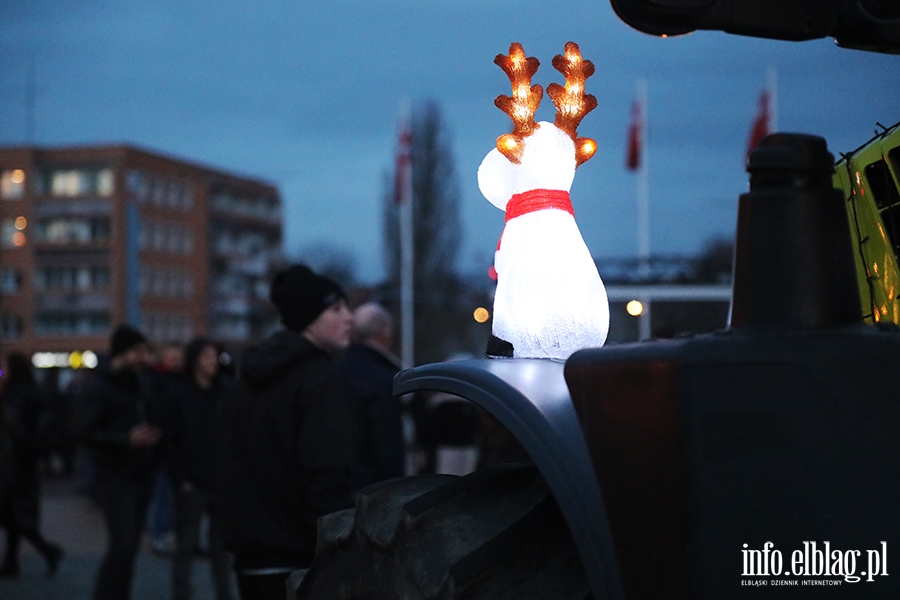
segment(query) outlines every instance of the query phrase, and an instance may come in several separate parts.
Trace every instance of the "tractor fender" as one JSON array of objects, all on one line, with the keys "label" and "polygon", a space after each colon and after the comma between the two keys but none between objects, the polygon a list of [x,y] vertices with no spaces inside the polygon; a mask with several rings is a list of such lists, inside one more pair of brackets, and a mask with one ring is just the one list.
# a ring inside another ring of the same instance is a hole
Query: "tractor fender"
[{"label": "tractor fender", "polygon": [[623,600],[624,596],[601,492],[563,374],[564,363],[545,359],[479,359],[428,364],[398,373],[394,380],[394,394],[398,396],[417,391],[440,391],[465,398],[485,410],[505,426],[529,454],[555,497],[578,550],[595,599]]}]

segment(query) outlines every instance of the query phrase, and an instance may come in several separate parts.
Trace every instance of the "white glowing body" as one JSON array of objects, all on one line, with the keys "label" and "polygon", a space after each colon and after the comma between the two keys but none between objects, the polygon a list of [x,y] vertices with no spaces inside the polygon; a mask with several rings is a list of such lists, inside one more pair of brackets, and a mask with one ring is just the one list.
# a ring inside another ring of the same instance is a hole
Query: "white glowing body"
[{"label": "white glowing body", "polygon": [[[604,285],[572,215],[559,209],[544,209],[517,216],[506,223],[494,264],[498,277],[493,316],[493,335],[513,344],[515,357],[565,359],[578,349],[603,346],[609,329],[609,305]],[[570,191],[576,168],[574,144],[569,136],[548,122],[541,122],[538,129],[525,139],[525,148],[520,164],[513,164],[495,148],[486,156],[478,170],[479,189],[490,202],[503,210],[513,195],[538,189]]]}]

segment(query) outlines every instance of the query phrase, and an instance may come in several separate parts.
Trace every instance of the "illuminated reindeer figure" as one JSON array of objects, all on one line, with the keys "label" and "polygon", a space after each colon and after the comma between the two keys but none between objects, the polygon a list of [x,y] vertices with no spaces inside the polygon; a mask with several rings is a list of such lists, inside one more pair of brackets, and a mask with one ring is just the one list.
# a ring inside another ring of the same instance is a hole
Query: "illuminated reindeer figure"
[{"label": "illuminated reindeer figure", "polygon": [[494,60],[510,78],[513,96],[498,96],[494,103],[513,120],[514,132],[498,137],[496,147],[486,156],[477,171],[480,191],[491,203],[506,212],[506,224],[494,258],[497,281],[493,318],[493,335],[488,354],[564,360],[579,348],[603,346],[609,329],[609,308],[605,289],[575,221],[569,193],[577,166],[590,159],[597,147],[593,139],[576,137],[576,129],[582,118],[598,105],[595,96],[584,94],[584,81],[595,72],[592,62],[583,60],[577,44],[568,42],[564,54],[554,57],[553,66],[566,76],[565,87],[552,83],[547,91],[557,109],[555,124],[533,121],[544,90],[530,82],[540,63],[535,57],[526,57],[520,43],[511,44],[509,55],[498,55]]}]

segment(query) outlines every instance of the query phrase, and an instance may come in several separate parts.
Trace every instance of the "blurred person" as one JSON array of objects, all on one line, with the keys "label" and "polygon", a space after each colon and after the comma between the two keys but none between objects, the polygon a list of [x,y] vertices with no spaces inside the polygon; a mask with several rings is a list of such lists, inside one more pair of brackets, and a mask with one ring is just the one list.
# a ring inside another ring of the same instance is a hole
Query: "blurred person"
[{"label": "blurred person", "polygon": [[205,338],[196,338],[187,345],[184,352],[185,373],[169,390],[170,412],[164,429],[167,460],[176,492],[176,544],[172,568],[173,600],[187,600],[191,595],[191,564],[199,544],[201,525],[204,516],[209,518],[209,554],[217,600],[229,600],[233,597],[229,556],[222,543],[218,515],[214,499],[218,435],[221,429],[222,404],[226,388],[220,377],[219,349],[215,343]]},{"label": "blurred person", "polygon": [[41,555],[47,564],[48,574],[52,577],[56,572],[64,551],[59,546],[45,539],[40,531],[40,461],[49,449],[46,444],[49,433],[42,431],[42,421],[51,408],[45,395],[36,382],[30,362],[23,354],[14,353],[9,356],[2,395],[0,395],[0,412],[5,443],[4,459],[7,478],[5,488],[0,499],[0,522],[6,530],[6,547],[3,563],[0,567],[0,577],[15,578],[20,575],[19,556],[20,541],[24,537]]},{"label": "blurred person", "polygon": [[400,369],[400,361],[390,350],[393,340],[393,322],[390,313],[377,302],[362,304],[353,313],[354,324],[351,336],[353,342],[340,361],[341,373],[345,376],[351,397],[351,408],[356,418],[356,463],[353,470],[353,486],[356,491],[375,482],[403,476],[405,467],[404,442],[400,400],[393,395],[393,379]]},{"label": "blurred person", "polygon": [[233,382],[237,377],[236,366],[233,354],[225,347],[221,345],[217,345],[219,364],[219,376],[221,380],[228,382]]},{"label": "blurred person", "polygon": [[[176,544],[176,494],[167,462],[163,461],[159,464],[147,513],[146,531],[149,538],[150,549],[158,556],[170,556],[174,553]],[[154,409],[161,423],[165,423],[173,409],[169,391],[183,376],[185,365],[185,350],[180,344],[168,343],[159,348],[153,368],[148,373],[149,396],[156,407]]]},{"label": "blurred person", "polygon": [[[73,472],[76,491],[95,500],[94,477],[94,467],[89,450],[78,440],[78,420],[76,412],[75,402],[84,386],[92,376],[94,370],[88,369],[79,369],[74,371],[63,393],[66,397],[69,408],[68,422],[67,427],[71,433],[74,445],[75,443]],[[107,359],[104,357],[98,357],[101,361]]]},{"label": "blurred person", "polygon": [[89,448],[94,468],[94,495],[103,515],[107,536],[107,545],[96,576],[93,600],[126,600],[130,598],[135,560],[153,487],[157,463],[157,447],[162,437],[139,374],[149,363],[149,346],[145,337],[139,330],[127,325],[120,325],[111,334],[109,359],[94,371],[79,392],[75,402],[78,438]]},{"label": "blurred person", "polygon": [[[432,473],[462,475],[470,473],[477,468],[479,456],[480,419],[477,406],[468,400],[446,392],[429,392],[417,396],[414,400],[417,418],[416,429],[417,442],[426,452],[426,461],[419,473]],[[465,360],[473,357],[465,352],[448,356],[447,361]]]},{"label": "blurred person", "polygon": [[70,397],[60,388],[61,368],[55,366],[43,370],[44,377],[42,383],[42,388],[46,396],[48,409],[44,423],[47,439],[47,446],[45,454],[42,459],[42,471],[51,476],[71,476],[74,472],[75,451],[76,445],[71,429],[71,414]]},{"label": "blurred person", "polygon": [[448,393],[437,392],[428,396],[428,404],[430,432],[428,438],[432,448],[433,472],[440,474],[465,475],[476,470],[479,458],[479,444],[480,424],[477,406],[468,400]]},{"label": "blurred person", "polygon": [[317,517],[352,506],[351,477],[354,455],[353,425],[342,378],[332,357],[349,346],[352,319],[343,289],[331,279],[317,274],[303,265],[293,265],[277,273],[270,284],[270,299],[277,309],[285,329],[245,351],[239,365],[239,379],[234,396],[229,398],[224,444],[220,459],[219,501],[225,546],[233,555],[241,600],[284,600],[287,576],[294,570],[310,567],[315,549]]}]

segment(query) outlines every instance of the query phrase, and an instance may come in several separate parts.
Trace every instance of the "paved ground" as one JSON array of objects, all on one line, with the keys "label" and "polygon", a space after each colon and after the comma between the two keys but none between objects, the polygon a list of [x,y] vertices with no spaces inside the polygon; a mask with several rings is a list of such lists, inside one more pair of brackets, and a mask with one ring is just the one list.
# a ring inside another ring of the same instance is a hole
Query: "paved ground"
[{"label": "paved ground", "polygon": [[[76,492],[72,481],[52,480],[44,483],[42,508],[43,530],[46,537],[62,546],[67,553],[54,579],[47,579],[45,562],[24,540],[21,556],[22,575],[18,580],[0,579],[0,600],[90,600],[93,580],[105,543],[105,535],[101,515],[89,500]],[[138,557],[132,600],[166,600],[171,598],[170,573],[171,560],[157,556],[145,549]],[[194,565],[194,600],[214,600],[208,561],[199,558]]]}]

